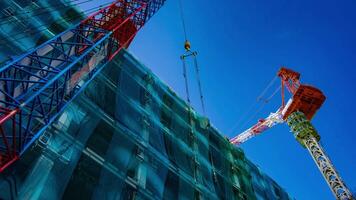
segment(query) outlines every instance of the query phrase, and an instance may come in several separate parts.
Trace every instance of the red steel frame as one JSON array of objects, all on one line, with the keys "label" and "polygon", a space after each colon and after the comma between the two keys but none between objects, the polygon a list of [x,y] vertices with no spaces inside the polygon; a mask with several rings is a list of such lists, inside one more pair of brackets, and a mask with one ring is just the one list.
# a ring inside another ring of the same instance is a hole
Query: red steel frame
[{"label": "red steel frame", "polygon": [[282,84],[282,107],[286,106],[285,105],[284,92],[284,88],[285,86],[292,95],[293,95],[291,104],[288,107],[283,116],[284,121],[288,116],[294,112],[299,111],[304,113],[308,120],[311,120],[314,115],[324,102],[326,98],[324,94],[318,89],[314,87],[309,85],[305,85],[300,83],[300,74],[291,70],[282,67],[279,71],[277,75],[281,78]]},{"label": "red steel frame", "polygon": [[57,117],[71,100],[73,100],[116,54],[123,48],[127,48],[139,30],[158,9],[162,7],[166,0],[117,0],[68,30],[63,32],[47,42],[17,58],[13,61],[0,68],[0,173],[18,159],[36,140],[42,133]]}]

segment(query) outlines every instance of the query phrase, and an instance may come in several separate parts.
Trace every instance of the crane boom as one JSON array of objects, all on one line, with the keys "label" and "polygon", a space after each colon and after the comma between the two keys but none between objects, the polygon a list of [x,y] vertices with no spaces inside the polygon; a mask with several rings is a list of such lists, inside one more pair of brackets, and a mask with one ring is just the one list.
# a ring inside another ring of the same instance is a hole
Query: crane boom
[{"label": "crane boom", "polygon": [[116,0],[110,5],[100,10],[78,24],[56,36],[52,39],[20,56],[0,68],[0,173],[21,156],[51,123],[70,101],[74,99],[116,54],[123,48],[127,48],[137,33],[148,20],[154,14],[163,6],[165,0]]},{"label": "crane boom", "polygon": [[275,113],[271,113],[268,117],[264,119],[260,119],[257,124],[254,125],[250,128],[239,134],[230,140],[231,143],[235,145],[239,145],[258,135],[259,135],[264,132],[278,124],[284,123],[285,122],[283,118],[284,115],[287,110],[292,102],[292,99],[289,99],[287,105],[280,107]]},{"label": "crane boom", "polygon": [[284,122],[281,110],[280,108],[278,111],[274,113],[270,113],[270,114],[267,118],[258,120],[258,123],[253,126],[230,140],[231,143],[237,145],[239,145],[254,137],[271,128],[276,125]]}]

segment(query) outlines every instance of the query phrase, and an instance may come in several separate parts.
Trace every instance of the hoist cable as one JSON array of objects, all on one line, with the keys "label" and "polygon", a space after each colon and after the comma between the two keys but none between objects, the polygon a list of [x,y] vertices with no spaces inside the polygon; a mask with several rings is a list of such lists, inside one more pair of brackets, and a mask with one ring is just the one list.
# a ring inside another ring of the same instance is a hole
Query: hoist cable
[{"label": "hoist cable", "polygon": [[[277,93],[281,88],[281,86],[278,87],[271,95],[266,98],[264,98],[264,97],[276,81],[278,77],[276,76],[275,76],[264,89],[258,97],[256,102],[253,103],[250,107],[238,120],[230,130],[229,132],[234,133],[235,129],[237,129],[243,121],[244,123],[243,124],[241,127],[243,128],[254,119],[257,114],[264,108],[265,104],[269,103],[269,102]],[[255,112],[251,113],[251,112],[256,106],[258,107],[257,108],[257,110]],[[259,106],[258,106],[258,102],[262,102],[263,103]],[[251,116],[244,122],[244,120],[242,119],[248,118],[246,117]]]},{"label": "hoist cable", "polygon": [[195,70],[196,76],[199,92],[202,109],[204,115],[206,115],[203,92],[202,87],[200,76],[200,71],[199,66],[197,60],[197,53],[190,50],[190,43],[188,40],[186,25],[182,0],[178,0],[179,2],[179,6],[181,21],[183,28],[184,35],[185,41],[185,50],[186,50],[185,54],[181,56],[181,57],[183,64],[183,75],[185,80],[185,84],[187,99],[189,105],[191,104],[190,99],[188,80],[187,70],[186,61],[185,59],[189,57],[193,57],[193,59]]},{"label": "hoist cable", "polygon": [[273,84],[274,84],[278,77],[276,76],[275,76],[266,87],[258,97],[257,100],[259,101],[263,99],[263,97],[267,92]]},{"label": "hoist cable", "polygon": [[267,103],[281,90],[281,85],[264,101]]},{"label": "hoist cable", "polygon": [[191,105],[189,91],[188,83],[187,70],[185,62],[185,60],[184,56],[181,57],[183,64],[183,76],[185,80],[185,87],[187,99],[188,104]]},{"label": "hoist cable", "polygon": [[241,125],[242,130],[244,130],[248,128],[246,127],[258,114],[262,111],[266,104],[264,103],[262,104],[260,104],[260,106],[258,108],[253,114],[250,118],[247,118],[249,119],[242,124],[244,125]]},{"label": "hoist cable", "polygon": [[179,2],[179,6],[181,21],[183,28],[185,40],[186,41],[188,40],[186,28],[185,17],[184,19],[183,5],[182,0],[178,0]]},{"label": "hoist cable", "polygon": [[278,92],[281,88],[281,86],[279,86],[268,98],[264,100],[262,104],[260,104],[259,108],[254,112],[250,118],[249,117],[247,121],[245,121],[245,123],[240,127],[244,129],[242,130],[245,130],[246,126],[247,125],[261,112],[267,103],[269,103],[269,102]]},{"label": "hoist cable", "polygon": [[198,84],[200,96],[200,99],[202,107],[203,112],[204,116],[206,114],[205,111],[205,107],[203,94],[202,89],[200,77],[200,72],[196,56],[196,54],[192,55],[194,56],[194,60],[195,66],[196,76]]},{"label": "hoist cable", "polygon": [[228,132],[229,133],[233,134],[234,132],[235,134],[235,131],[240,125],[243,121],[244,118],[245,120],[258,104],[257,101],[253,103],[249,108],[249,109],[244,112],[237,121]]},{"label": "hoist cable", "polygon": [[[185,55],[182,55],[181,58],[183,65],[183,75],[185,83],[185,89],[186,93],[187,101],[190,107],[191,104],[190,101],[189,88],[188,84],[187,69],[185,61]],[[187,41],[187,35],[185,23],[184,17],[183,8],[182,0],[178,0],[179,6],[180,16],[183,29],[185,41]]]}]

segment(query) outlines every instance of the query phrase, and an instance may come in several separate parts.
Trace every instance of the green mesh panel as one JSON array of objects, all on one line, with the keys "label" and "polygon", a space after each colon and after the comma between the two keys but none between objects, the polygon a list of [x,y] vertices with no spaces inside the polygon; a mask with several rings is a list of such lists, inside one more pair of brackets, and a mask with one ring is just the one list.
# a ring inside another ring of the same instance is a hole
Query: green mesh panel
[{"label": "green mesh panel", "polygon": [[[157,77],[124,49],[119,56],[96,77],[81,95],[73,102],[24,157],[11,169],[16,175],[19,185],[19,197],[55,199],[168,199],[252,199],[291,199],[285,191],[247,159],[241,149],[235,147],[210,124],[208,119],[201,116],[191,108]],[[0,185],[0,189],[7,192],[0,194],[0,198],[8,198],[9,189]]]},{"label": "green mesh panel", "polygon": [[50,39],[55,35],[67,29],[85,17],[77,8],[76,6],[70,6],[73,5],[78,4],[78,1],[55,0],[1,0],[0,7],[0,16],[1,20],[0,27],[0,64],[4,64],[7,61],[11,60],[11,56],[18,56]]}]

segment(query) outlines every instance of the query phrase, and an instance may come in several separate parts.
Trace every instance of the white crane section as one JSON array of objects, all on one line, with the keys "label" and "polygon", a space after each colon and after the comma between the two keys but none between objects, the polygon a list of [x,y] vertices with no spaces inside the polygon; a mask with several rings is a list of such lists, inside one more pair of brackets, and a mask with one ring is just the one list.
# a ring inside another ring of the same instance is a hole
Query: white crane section
[{"label": "white crane section", "polygon": [[275,113],[270,113],[270,114],[267,118],[258,120],[258,123],[253,126],[230,140],[231,144],[239,145],[269,129],[278,124],[284,123],[283,117],[288,108],[292,102],[292,98],[291,100],[290,98],[287,104],[284,108],[282,107],[278,109]]}]

